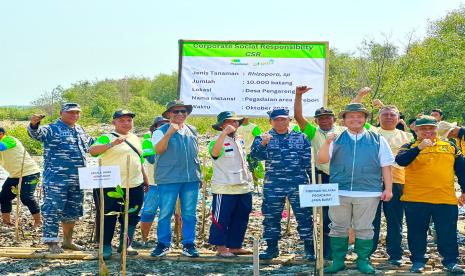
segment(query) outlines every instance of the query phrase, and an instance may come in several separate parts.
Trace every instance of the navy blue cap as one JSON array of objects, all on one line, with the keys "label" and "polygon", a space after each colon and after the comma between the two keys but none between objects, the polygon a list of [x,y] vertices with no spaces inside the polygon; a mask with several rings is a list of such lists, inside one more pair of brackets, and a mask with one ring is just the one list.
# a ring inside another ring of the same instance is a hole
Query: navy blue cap
[{"label": "navy blue cap", "polygon": [[81,111],[80,105],[76,103],[64,103],[61,108],[61,112],[76,111]]},{"label": "navy blue cap", "polygon": [[118,109],[120,110],[115,111],[113,115],[113,119],[115,119],[119,118],[123,116],[131,116],[129,117],[133,118],[137,115],[136,114],[128,110],[122,109]]},{"label": "navy blue cap", "polygon": [[274,109],[267,112],[270,118],[270,119],[274,120],[279,117],[282,117],[289,118],[289,111],[288,109],[280,108],[278,109]]}]

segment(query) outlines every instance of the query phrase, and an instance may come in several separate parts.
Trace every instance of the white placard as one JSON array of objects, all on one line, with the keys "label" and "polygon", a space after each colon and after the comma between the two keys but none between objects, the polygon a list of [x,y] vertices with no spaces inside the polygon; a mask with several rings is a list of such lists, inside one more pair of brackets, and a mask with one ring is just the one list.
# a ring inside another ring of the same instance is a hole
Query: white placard
[{"label": "white placard", "polygon": [[100,167],[96,166],[94,167],[83,167],[78,169],[80,189],[90,189],[99,188],[101,184],[102,188],[108,188],[115,187],[121,183],[120,166],[104,166]]},{"label": "white placard", "polygon": [[339,205],[338,184],[318,184],[316,185],[299,185],[299,192],[300,206],[303,207],[328,206],[332,206]]},{"label": "white placard", "polygon": [[241,41],[180,41],[180,75],[179,98],[186,103],[193,105],[192,115],[216,115],[224,110],[235,111],[238,115],[257,116],[266,116],[268,111],[274,108],[289,108],[292,116],[295,94],[295,87],[303,85],[312,87],[311,91],[303,95],[303,116],[314,116],[314,111],[325,105],[325,96],[327,84],[327,52],[328,48],[326,42],[266,42],[257,41],[253,42]]}]

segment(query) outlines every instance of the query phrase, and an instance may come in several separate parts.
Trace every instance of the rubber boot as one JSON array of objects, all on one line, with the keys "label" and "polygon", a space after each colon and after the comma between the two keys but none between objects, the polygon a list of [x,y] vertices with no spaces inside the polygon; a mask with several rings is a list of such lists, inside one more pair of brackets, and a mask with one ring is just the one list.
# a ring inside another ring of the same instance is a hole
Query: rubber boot
[{"label": "rubber boot", "polygon": [[110,259],[112,254],[112,248],[111,244],[107,244],[109,245],[103,245],[103,259],[106,260]]},{"label": "rubber boot", "polygon": [[356,238],[355,241],[355,245],[354,250],[357,254],[358,257],[356,263],[357,261],[357,268],[361,273],[368,274],[374,274],[375,270],[371,265],[369,261],[369,257],[371,254],[372,249],[373,245],[373,241],[372,239],[368,240],[365,240]]},{"label": "rubber boot", "polygon": [[[138,252],[134,249],[132,247],[132,243],[135,232],[135,230],[136,226],[128,225],[128,238],[127,251],[127,255],[138,255]],[[123,248],[123,243],[124,229],[122,229],[120,233],[120,241],[119,246],[117,250],[118,253],[121,253]]]},{"label": "rubber boot", "polygon": [[278,241],[274,240],[267,240],[267,248],[265,252],[259,255],[259,258],[263,260],[270,260],[279,256]]},{"label": "rubber boot", "polygon": [[347,253],[348,248],[349,238],[347,237],[330,237],[331,250],[332,254],[332,264],[324,269],[324,273],[329,274],[337,273],[338,272],[345,269],[345,257]]},{"label": "rubber boot", "polygon": [[309,261],[314,261],[316,260],[314,250],[314,245],[312,240],[305,240],[304,243],[304,259],[308,260]]}]

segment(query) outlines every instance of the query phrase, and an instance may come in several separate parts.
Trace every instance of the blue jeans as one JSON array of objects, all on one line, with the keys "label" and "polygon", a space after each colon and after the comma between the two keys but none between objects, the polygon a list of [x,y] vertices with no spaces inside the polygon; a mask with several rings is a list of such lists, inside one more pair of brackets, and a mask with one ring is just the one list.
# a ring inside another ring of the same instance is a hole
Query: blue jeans
[{"label": "blue jeans", "polygon": [[147,193],[145,193],[143,207],[141,213],[141,222],[148,222],[152,223],[154,221],[159,205],[159,195],[158,186],[150,185]]},{"label": "blue jeans", "polygon": [[182,245],[193,244],[195,239],[196,219],[196,209],[198,197],[199,182],[185,182],[183,183],[174,183],[158,185],[159,195],[159,213],[157,235],[158,242],[168,246],[171,244],[172,233],[171,228],[171,219],[174,213],[178,194],[180,199],[182,224],[182,236],[183,238]]}]

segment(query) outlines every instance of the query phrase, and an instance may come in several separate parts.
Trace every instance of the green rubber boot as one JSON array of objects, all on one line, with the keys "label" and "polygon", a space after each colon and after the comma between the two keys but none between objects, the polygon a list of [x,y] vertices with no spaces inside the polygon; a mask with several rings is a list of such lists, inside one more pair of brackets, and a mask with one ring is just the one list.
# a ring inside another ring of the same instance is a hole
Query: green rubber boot
[{"label": "green rubber boot", "polygon": [[373,245],[373,241],[372,239],[368,240],[364,240],[355,238],[355,244],[354,251],[357,253],[358,257],[356,263],[357,261],[357,268],[361,273],[368,274],[373,274],[375,273],[375,269],[371,265],[369,261],[369,256],[370,256]]},{"label": "green rubber boot", "polygon": [[324,273],[329,274],[333,274],[345,269],[345,257],[347,253],[348,248],[348,244],[349,238],[347,237],[330,237],[330,241],[332,253],[332,262],[331,266],[324,268]]}]

